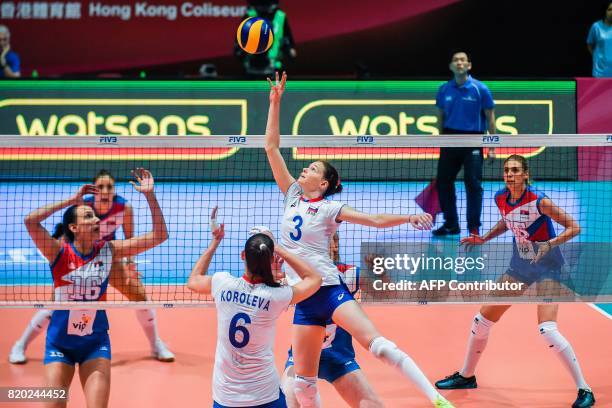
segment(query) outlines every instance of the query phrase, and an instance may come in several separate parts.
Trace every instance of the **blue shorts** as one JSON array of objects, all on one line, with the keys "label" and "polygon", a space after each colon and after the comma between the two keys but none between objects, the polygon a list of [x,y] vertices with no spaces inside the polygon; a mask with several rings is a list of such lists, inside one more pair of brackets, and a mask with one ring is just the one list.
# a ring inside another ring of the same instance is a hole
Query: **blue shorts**
[{"label": "blue shorts", "polygon": [[323,286],[312,296],[301,302],[296,305],[295,310],[293,324],[300,325],[316,325],[324,327],[331,318],[335,310],[343,303],[354,300],[354,298],[343,281],[340,285]]},{"label": "blue shorts", "polygon": [[76,364],[82,364],[89,360],[100,358],[111,360],[111,348],[109,334],[105,332],[103,333],[92,333],[90,342],[89,340],[86,347],[72,348],[63,347],[48,340],[46,341],[45,350],[44,364],[59,362],[73,366]]},{"label": "blue shorts", "polygon": [[[324,349],[319,364],[318,378],[325,380],[331,384],[339,378],[353,371],[359,370],[360,366],[353,357],[344,355],[344,353],[337,352],[332,349]],[[285,366],[285,370],[294,365],[292,350],[289,348],[288,357]]]},{"label": "blue shorts", "polygon": [[[279,389],[279,397],[277,400],[264,404],[250,407],[253,408],[286,408],[287,406],[284,394],[283,394],[282,390]],[[233,408],[231,407],[225,406],[220,404],[215,401],[213,401],[213,408]]]},{"label": "blue shorts", "polygon": [[529,286],[536,282],[539,282],[544,280],[549,279],[559,282],[561,281],[561,269],[544,269],[539,271],[531,269],[521,269],[509,268],[506,272],[506,274],[523,283]]}]

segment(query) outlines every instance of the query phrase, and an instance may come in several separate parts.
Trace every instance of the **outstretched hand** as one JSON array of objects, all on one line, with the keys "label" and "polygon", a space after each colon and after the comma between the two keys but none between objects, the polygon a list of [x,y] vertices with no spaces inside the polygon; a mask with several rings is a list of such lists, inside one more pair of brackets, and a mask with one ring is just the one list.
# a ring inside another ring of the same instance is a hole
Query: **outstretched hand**
[{"label": "outstretched hand", "polygon": [[531,264],[534,264],[539,262],[545,255],[549,253],[552,248],[552,247],[549,242],[537,242],[536,244],[538,248],[537,249],[537,253],[535,257],[531,262]]},{"label": "outstretched hand", "polygon": [[484,245],[485,241],[480,235],[472,234],[470,236],[462,238],[460,241],[460,245],[461,245],[465,246],[466,250],[470,250],[474,247],[480,245]]},{"label": "outstretched hand", "polygon": [[210,217],[210,227],[213,237],[213,241],[218,243],[224,239],[225,233],[224,228],[224,224],[217,224],[217,218],[218,206],[215,206],[212,211]]},{"label": "outstretched hand", "polygon": [[220,224],[220,226],[216,229],[212,231],[213,239],[213,241],[220,242],[222,241],[225,235],[224,226],[224,224]]},{"label": "outstretched hand", "polygon": [[428,213],[423,213],[410,216],[410,224],[415,228],[419,230],[430,230],[433,226],[433,220],[432,216]]},{"label": "outstretched hand", "polygon": [[83,197],[84,195],[93,194],[98,194],[99,192],[98,188],[94,185],[90,184],[85,184],[79,188],[78,192],[74,195],[72,200],[73,200],[76,205],[82,205],[83,203]]},{"label": "outstretched hand", "polygon": [[266,79],[270,85],[270,103],[279,103],[285,90],[285,86],[287,77],[286,72],[283,73],[281,78],[279,82],[279,74],[277,71],[275,74],[275,78],[274,82],[269,78]]},{"label": "outstretched hand", "polygon": [[136,182],[130,180],[130,184],[132,184],[137,191],[144,194],[151,193],[154,191],[154,180],[151,172],[143,168],[137,168],[136,170],[132,170],[132,175],[136,178]]}]

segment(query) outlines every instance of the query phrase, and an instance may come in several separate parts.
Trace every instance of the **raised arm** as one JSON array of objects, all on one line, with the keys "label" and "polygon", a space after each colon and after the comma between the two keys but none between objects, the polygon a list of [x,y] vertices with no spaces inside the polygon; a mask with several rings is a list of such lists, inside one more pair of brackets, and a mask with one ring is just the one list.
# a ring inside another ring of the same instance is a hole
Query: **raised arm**
[{"label": "raised arm", "polygon": [[131,257],[150,249],[166,241],[168,237],[167,227],[162,213],[154,192],[154,181],[151,173],[147,170],[140,168],[133,172],[138,184],[130,182],[136,190],[140,192],[145,196],[151,212],[153,228],[151,232],[128,239],[111,241],[111,245],[113,252],[113,257],[119,259],[125,257]]},{"label": "raised arm", "polygon": [[265,149],[272,172],[275,180],[282,193],[285,194],[291,185],[295,180],[291,175],[281,154],[280,149],[280,102],[285,89],[286,77],[286,73],[283,73],[282,78],[279,83],[279,77],[277,71],[274,84],[268,77],[270,88],[270,103],[267,122],[265,140]]},{"label": "raised arm", "polygon": [[348,206],[344,206],[337,218],[338,221],[345,221],[361,225],[379,228],[387,228],[409,223],[415,228],[420,230],[431,229],[433,220],[430,214],[425,213],[409,215],[383,214],[369,214],[358,211]]},{"label": "raised arm", "polygon": [[[82,204],[82,197],[87,194],[96,194],[97,188],[93,185],[88,184],[82,186],[74,196],[66,200],[47,205],[33,211],[26,216],[24,220],[25,225],[28,232],[37,247],[49,262],[53,262],[57,256],[61,246],[60,241],[54,239],[48,231],[41,224],[44,220],[54,213],[69,206]],[[63,226],[65,229],[69,226]]]},{"label": "raised arm", "polygon": [[320,288],[322,281],[321,275],[308,263],[296,255],[289,252],[280,245],[275,245],[275,253],[285,260],[298,275],[302,280],[292,287],[293,293],[291,304],[296,304],[306,299],[311,296]]},{"label": "raised arm", "polygon": [[210,242],[208,247],[195,264],[190,275],[186,286],[191,290],[197,293],[210,294],[212,290],[212,276],[207,276],[208,269],[215,253],[224,236],[224,224],[222,224],[217,228],[213,229],[212,233],[213,238]]}]

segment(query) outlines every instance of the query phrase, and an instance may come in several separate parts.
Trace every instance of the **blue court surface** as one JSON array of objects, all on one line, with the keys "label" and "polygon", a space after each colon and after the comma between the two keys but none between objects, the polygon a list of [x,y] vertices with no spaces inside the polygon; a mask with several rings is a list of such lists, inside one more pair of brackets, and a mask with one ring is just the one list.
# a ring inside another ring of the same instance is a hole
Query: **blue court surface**
[{"label": "blue court surface", "polygon": [[[282,196],[274,183],[166,183],[157,181],[156,192],[169,228],[170,239],[161,246],[141,255],[136,259],[146,285],[181,284],[185,282],[193,265],[209,242],[209,214],[214,206],[219,205],[219,221],[226,224],[226,237],[211,266],[211,271],[228,270],[237,275],[243,273],[240,252],[250,227],[256,225],[268,225],[278,237],[280,215],[282,211]],[[24,216],[32,209],[70,197],[79,189],[80,183],[35,183],[9,182],[0,184],[0,233],[3,238],[0,244],[0,285],[32,285],[51,284],[48,264],[37,252],[23,225]],[[578,242],[612,242],[612,213],[608,206],[612,199],[612,182],[536,182],[535,186],[577,219],[582,228]],[[364,212],[413,213],[420,211],[413,198],[426,186],[427,182],[346,182],[344,192],[334,198]],[[360,244],[367,241],[392,242],[429,241],[432,233],[426,231],[416,231],[407,225],[383,230],[378,230],[350,224],[339,226],[341,241],[340,256],[345,263],[360,264]],[[116,192],[127,199],[133,206],[137,233],[149,231],[151,220],[145,199],[127,183],[117,183]],[[493,202],[493,194],[504,185],[500,182],[484,182],[483,227],[481,232],[485,232],[499,220],[499,213]],[[461,219],[464,223],[465,196],[462,183],[457,183],[458,206]],[[61,218],[61,211],[46,220],[45,224],[50,231]],[[497,240],[511,242],[511,234],[507,233]],[[442,222],[440,214],[437,225]]]}]

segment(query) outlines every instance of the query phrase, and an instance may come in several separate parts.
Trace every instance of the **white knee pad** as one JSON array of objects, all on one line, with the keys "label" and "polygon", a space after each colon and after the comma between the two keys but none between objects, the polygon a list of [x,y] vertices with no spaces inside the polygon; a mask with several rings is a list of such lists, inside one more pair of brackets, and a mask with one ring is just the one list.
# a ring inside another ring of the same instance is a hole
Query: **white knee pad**
[{"label": "white knee pad", "polygon": [[378,358],[382,360],[386,363],[395,367],[399,366],[405,358],[409,358],[408,355],[398,348],[396,344],[390,341],[384,337],[381,336],[374,339],[370,344],[369,348],[372,353]]},{"label": "white knee pad", "polygon": [[296,375],[294,383],[294,392],[297,400],[301,407],[321,407],[321,402],[319,394],[317,388],[317,377],[304,377]]},{"label": "white knee pad", "polygon": [[559,332],[556,322],[552,321],[548,321],[540,324],[539,327],[539,331],[549,348],[550,348],[557,352],[561,352],[566,349],[569,345],[569,343],[565,337]]},{"label": "white knee pad", "polygon": [[44,309],[37,311],[31,320],[30,325],[33,330],[38,331],[43,331],[48,327],[52,313],[52,311]]},{"label": "white knee pad", "polygon": [[494,322],[491,321],[485,318],[479,313],[475,317],[472,323],[471,332],[474,337],[478,339],[483,339],[488,338],[490,330]]}]

